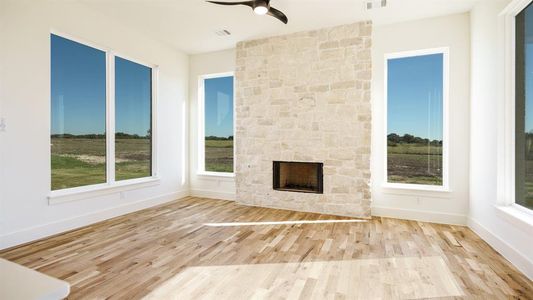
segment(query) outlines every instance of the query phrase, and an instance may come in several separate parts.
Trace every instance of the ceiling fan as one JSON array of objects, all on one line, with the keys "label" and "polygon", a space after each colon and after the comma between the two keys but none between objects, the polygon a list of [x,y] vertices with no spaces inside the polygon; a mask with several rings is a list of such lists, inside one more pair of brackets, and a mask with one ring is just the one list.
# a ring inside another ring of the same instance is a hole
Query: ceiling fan
[{"label": "ceiling fan", "polygon": [[287,16],[282,12],[270,6],[270,0],[253,0],[251,1],[232,2],[210,1],[206,1],[208,2],[221,5],[244,5],[252,8],[254,12],[258,15],[263,15],[267,14],[278,19],[279,20],[287,25],[288,20]]}]

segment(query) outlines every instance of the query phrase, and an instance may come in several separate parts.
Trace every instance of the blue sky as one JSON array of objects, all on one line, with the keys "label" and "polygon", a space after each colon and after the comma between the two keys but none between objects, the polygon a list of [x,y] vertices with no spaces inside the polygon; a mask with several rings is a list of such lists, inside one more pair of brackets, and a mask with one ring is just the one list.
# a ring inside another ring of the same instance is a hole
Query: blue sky
[{"label": "blue sky", "polygon": [[205,136],[215,136],[224,137],[233,136],[233,76],[226,77],[220,77],[207,79],[204,81],[205,105]]},{"label": "blue sky", "polygon": [[525,13],[525,35],[526,47],[525,51],[526,71],[525,77],[526,83],[525,82],[526,90],[526,113],[525,128],[526,132],[533,132],[533,5],[531,5],[526,8]]},{"label": "blue sky", "polygon": [[442,116],[443,110],[443,54],[432,54],[419,56],[393,59],[389,59],[387,63],[388,72],[387,103],[387,134],[394,133],[401,135],[408,134],[432,140],[442,140],[443,124],[443,120]]},{"label": "blue sky", "polygon": [[115,131],[131,134],[146,135],[151,126],[151,69],[145,66],[117,57],[115,57],[115,111],[116,115],[115,122]]},{"label": "blue sky", "polygon": [[[51,35],[51,92],[52,134],[105,134],[106,94],[106,63],[105,52],[77,43],[55,35]],[[151,77],[151,69],[147,67],[116,57],[115,62],[115,90],[116,132],[122,132],[144,136],[150,127]]]},{"label": "blue sky", "polygon": [[52,44],[51,51],[51,62],[52,134],[66,133],[71,134],[85,134],[94,133],[101,134],[105,132],[105,123],[106,81],[105,77],[106,61],[104,52],[71,41],[52,34],[51,39]]}]

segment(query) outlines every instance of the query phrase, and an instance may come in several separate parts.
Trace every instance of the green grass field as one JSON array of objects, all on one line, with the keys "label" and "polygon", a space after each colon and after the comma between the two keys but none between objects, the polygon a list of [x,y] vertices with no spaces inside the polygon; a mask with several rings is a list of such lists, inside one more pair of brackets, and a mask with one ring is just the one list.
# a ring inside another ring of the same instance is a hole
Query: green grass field
[{"label": "green grass field", "polygon": [[233,140],[205,140],[205,170],[213,172],[233,172]]},{"label": "green grass field", "polygon": [[[51,154],[52,181],[51,179],[52,190],[76,187],[106,182],[106,144],[105,139],[101,138],[94,139],[74,138],[52,138]],[[116,180],[122,180],[151,176],[151,145],[149,139],[126,139],[116,139],[115,150],[115,174]]]},{"label": "green grass field", "polygon": [[525,164],[526,162],[526,166],[525,183],[524,181],[525,187],[525,197],[517,197],[516,202],[516,203],[529,208],[533,210],[533,159],[526,159]]},{"label": "green grass field", "polygon": [[398,144],[394,146],[388,146],[388,181],[394,183],[407,183],[414,184],[437,185],[442,185],[442,146],[429,146],[421,144]]}]

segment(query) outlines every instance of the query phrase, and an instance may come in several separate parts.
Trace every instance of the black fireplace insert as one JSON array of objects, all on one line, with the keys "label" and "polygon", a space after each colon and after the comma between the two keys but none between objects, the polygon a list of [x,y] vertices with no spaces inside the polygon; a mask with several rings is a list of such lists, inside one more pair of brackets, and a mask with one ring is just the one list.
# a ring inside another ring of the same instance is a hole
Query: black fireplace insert
[{"label": "black fireplace insert", "polygon": [[323,194],[323,163],[309,162],[299,162],[273,161],[273,190],[294,192],[313,193]]}]

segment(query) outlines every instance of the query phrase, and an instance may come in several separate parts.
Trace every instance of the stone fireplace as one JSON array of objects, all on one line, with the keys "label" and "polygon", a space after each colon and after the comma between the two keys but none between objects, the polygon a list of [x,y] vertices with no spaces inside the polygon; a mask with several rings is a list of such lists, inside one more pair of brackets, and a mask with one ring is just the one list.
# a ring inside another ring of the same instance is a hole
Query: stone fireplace
[{"label": "stone fireplace", "polygon": [[[241,204],[366,218],[370,217],[370,186],[371,108],[371,22],[363,22],[354,24],[237,43],[235,80],[236,84],[235,111],[236,116],[235,145],[236,200]],[[319,188],[316,165],[300,166],[294,162],[320,162],[322,184]],[[272,162],[287,162],[277,166]],[[302,173],[306,173],[305,179],[300,178]]]}]

